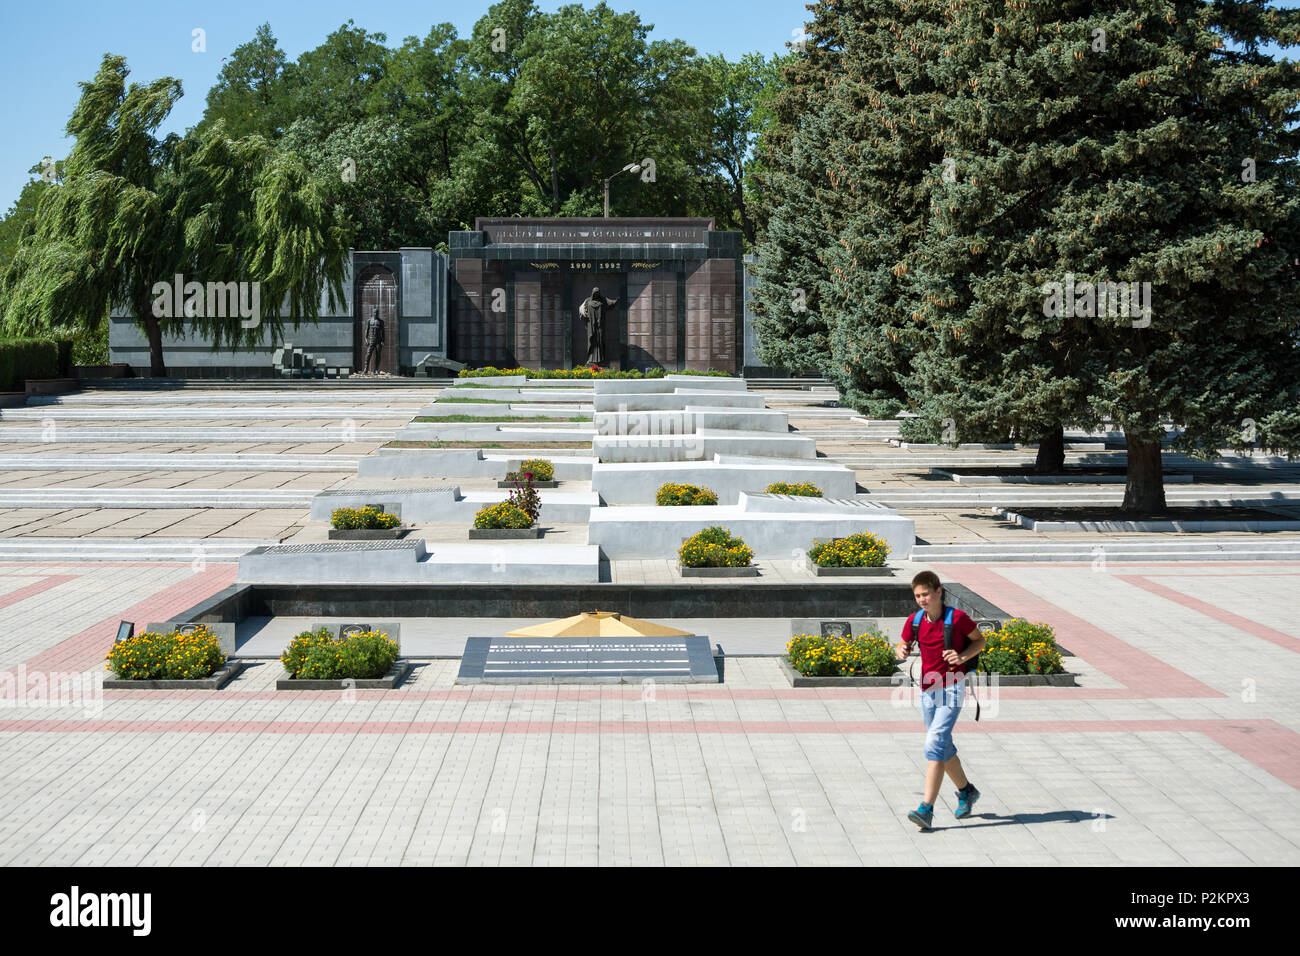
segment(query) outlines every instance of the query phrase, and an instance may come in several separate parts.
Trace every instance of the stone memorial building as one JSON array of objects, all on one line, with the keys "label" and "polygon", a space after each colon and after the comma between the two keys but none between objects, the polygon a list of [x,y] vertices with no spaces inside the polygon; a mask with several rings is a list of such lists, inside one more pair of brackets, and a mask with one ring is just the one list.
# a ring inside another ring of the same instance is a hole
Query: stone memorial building
[{"label": "stone memorial building", "polygon": [[[756,363],[745,313],[745,270],[740,232],[715,230],[709,218],[478,218],[473,230],[450,232],[446,256],[429,248],[352,252],[343,301],[332,308],[322,294],[320,319],[294,327],[286,309],[283,335],[307,366],[358,371],[365,364],[365,324],[377,313],[385,328],[377,365],[382,372],[407,375],[443,371],[452,363],[475,367],[569,368],[585,364],[591,342],[580,307],[597,288],[608,303],[601,329],[603,366],[616,369],[719,370],[737,374]],[[191,329],[163,336],[168,374],[180,377],[275,377],[287,360],[263,326],[258,346],[214,349],[210,340]],[[149,374],[148,344],[128,309],[114,309],[110,316],[110,361],[130,364],[138,376]]]}]

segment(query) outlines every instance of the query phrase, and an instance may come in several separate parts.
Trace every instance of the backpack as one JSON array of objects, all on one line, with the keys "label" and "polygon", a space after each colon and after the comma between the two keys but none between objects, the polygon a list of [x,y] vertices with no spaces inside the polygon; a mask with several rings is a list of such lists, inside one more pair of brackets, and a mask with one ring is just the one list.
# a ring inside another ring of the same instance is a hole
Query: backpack
[{"label": "backpack", "polygon": [[[943,617],[943,641],[945,650],[952,650],[953,615],[955,610],[951,607],[945,606]],[[921,608],[911,619],[914,640],[919,644],[919,628],[925,612]],[[962,674],[968,674],[974,672],[978,665],[979,654],[976,654],[963,665]],[[979,721],[980,711],[980,705],[976,697],[976,715],[975,720]]]}]

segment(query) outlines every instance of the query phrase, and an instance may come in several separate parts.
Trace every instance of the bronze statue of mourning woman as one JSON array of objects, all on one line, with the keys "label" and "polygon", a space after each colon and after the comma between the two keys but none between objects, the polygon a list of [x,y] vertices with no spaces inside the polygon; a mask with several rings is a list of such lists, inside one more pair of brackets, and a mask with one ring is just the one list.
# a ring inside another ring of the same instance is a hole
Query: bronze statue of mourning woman
[{"label": "bronze statue of mourning woman", "polygon": [[582,302],[579,308],[579,315],[583,320],[587,331],[588,345],[586,364],[603,366],[607,364],[605,352],[604,331],[606,321],[612,317],[613,310],[618,300],[606,298],[600,291],[598,287],[594,287],[590,296]]}]

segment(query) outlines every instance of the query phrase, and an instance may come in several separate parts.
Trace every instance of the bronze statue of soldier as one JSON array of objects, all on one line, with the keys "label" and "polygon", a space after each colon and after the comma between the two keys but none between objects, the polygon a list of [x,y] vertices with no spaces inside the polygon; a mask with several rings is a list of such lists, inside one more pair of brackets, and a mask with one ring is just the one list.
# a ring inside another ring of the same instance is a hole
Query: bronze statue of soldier
[{"label": "bronze statue of soldier", "polygon": [[385,338],[385,323],[380,319],[378,307],[375,307],[365,325],[364,331],[365,355],[363,366],[363,373],[379,372],[380,354]]}]

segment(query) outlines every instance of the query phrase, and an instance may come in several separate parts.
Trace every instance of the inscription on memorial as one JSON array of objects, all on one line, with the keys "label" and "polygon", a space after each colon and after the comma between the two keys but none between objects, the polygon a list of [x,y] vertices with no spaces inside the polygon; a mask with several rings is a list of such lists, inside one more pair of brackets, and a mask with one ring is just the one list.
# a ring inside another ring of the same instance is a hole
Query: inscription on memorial
[{"label": "inscription on memorial", "polygon": [[719,682],[719,675],[707,637],[691,636],[678,638],[608,638],[534,639],[498,637],[474,637],[467,640],[457,683],[638,682],[647,678],[667,682]]}]

